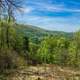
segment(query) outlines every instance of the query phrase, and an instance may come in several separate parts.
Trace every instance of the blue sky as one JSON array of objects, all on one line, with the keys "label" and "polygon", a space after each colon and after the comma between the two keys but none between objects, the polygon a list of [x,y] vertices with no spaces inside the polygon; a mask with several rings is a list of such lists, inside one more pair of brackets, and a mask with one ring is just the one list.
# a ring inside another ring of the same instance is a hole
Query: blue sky
[{"label": "blue sky", "polygon": [[68,32],[72,32],[76,31],[80,29],[80,0],[25,0],[22,10],[22,13],[18,14],[16,18],[17,18],[18,22],[32,25],[36,26],[49,30],[64,31]]}]

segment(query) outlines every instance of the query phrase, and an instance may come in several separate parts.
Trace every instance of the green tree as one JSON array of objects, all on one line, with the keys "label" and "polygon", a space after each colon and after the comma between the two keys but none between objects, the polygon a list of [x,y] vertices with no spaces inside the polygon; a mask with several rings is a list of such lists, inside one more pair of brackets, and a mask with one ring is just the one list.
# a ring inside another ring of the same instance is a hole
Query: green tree
[{"label": "green tree", "polygon": [[48,49],[48,45],[46,41],[44,40],[41,44],[40,48],[39,48],[37,53],[38,61],[40,60],[41,62],[46,63],[47,63],[49,59],[48,60],[49,56]]},{"label": "green tree", "polygon": [[73,39],[70,44],[69,49],[69,53],[71,58],[70,59],[71,63],[70,61],[70,64],[75,67],[80,67],[80,31],[79,31],[75,33],[73,37]]}]

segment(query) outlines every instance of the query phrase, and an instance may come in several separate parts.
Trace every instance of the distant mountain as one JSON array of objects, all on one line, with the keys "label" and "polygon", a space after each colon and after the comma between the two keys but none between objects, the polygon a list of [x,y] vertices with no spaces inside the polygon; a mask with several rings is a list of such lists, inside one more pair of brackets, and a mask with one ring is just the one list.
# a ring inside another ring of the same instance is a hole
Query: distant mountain
[{"label": "distant mountain", "polygon": [[49,35],[52,36],[61,36],[68,37],[72,37],[73,34],[71,33],[60,31],[51,31],[40,28],[35,26],[29,25],[17,24],[16,30],[17,28],[18,33],[21,33],[28,37],[32,40],[36,42],[36,40],[40,40],[44,37]]}]

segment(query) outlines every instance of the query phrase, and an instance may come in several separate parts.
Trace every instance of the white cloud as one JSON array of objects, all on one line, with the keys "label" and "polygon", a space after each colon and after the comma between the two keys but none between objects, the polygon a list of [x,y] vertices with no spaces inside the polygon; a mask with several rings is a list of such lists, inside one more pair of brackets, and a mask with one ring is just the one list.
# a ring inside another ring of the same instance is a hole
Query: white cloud
[{"label": "white cloud", "polygon": [[[31,24],[37,26],[41,26],[39,27],[44,28],[50,30],[54,30],[65,31],[69,32],[78,30],[80,28],[79,24],[80,26],[80,19],[79,21],[80,15],[80,9],[76,8],[71,8],[67,7],[63,4],[50,4],[49,2],[49,4],[45,2],[45,3],[34,2],[30,1],[34,4],[30,5],[29,5],[26,7],[27,6],[23,7],[22,12],[26,13],[28,15],[23,14],[21,18],[20,17],[16,19],[20,19],[17,21],[23,22],[27,24]],[[38,13],[36,16],[33,14],[34,11],[37,12],[37,10],[41,11],[45,11],[54,12],[52,13],[57,12],[65,12],[78,13],[76,14],[75,14],[68,16],[65,18],[65,16],[61,17],[63,16],[59,16],[55,17],[56,16],[50,17],[45,17],[45,15],[42,16],[44,17],[38,16],[37,17]],[[31,13],[30,15],[28,14]]]},{"label": "white cloud", "polygon": [[29,7],[24,7],[20,8],[20,11],[23,13],[28,13],[32,12],[33,8]]},{"label": "white cloud", "polygon": [[[20,22],[22,22],[22,21],[26,24],[30,24],[36,26],[38,26],[45,29],[50,30],[64,31],[71,32],[76,31],[80,29],[79,25],[80,23],[80,19],[78,22],[78,19],[73,17],[68,18],[56,17],[48,17],[34,16],[27,16],[22,18],[21,18]],[[27,18],[29,19],[26,19]],[[26,20],[26,21],[25,22],[25,20]],[[76,23],[76,21],[77,21],[77,22]]]},{"label": "white cloud", "polygon": [[44,10],[54,12],[63,12],[61,11],[69,12],[73,12],[80,13],[80,9],[76,9],[72,8],[74,9],[67,7],[66,7],[63,5],[51,5],[45,4],[47,5],[43,5],[42,10]]},{"label": "white cloud", "polygon": [[30,7],[33,7],[35,11],[36,10],[46,11],[55,12],[63,12],[61,11],[70,12],[75,12],[73,13],[77,12],[75,13],[80,13],[80,9],[74,8],[76,9],[67,7],[66,8],[64,4],[55,4],[45,3],[47,2],[43,3],[37,2],[33,2],[31,3],[35,5]]}]

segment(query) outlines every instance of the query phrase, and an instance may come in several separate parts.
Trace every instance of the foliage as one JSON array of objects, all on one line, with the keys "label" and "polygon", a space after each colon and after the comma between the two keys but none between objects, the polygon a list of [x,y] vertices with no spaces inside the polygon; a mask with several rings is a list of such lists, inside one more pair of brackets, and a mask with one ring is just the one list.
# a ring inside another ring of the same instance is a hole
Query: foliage
[{"label": "foliage", "polygon": [[24,65],[25,67],[26,61],[25,56],[27,55],[28,47],[27,43],[28,45],[27,41],[28,43],[27,38],[25,40],[24,36],[23,36],[19,34],[17,34],[16,29],[15,31],[14,25],[11,21],[11,23],[4,22],[6,21],[1,21],[0,24],[0,70],[11,69],[12,68],[16,68],[20,67]]},{"label": "foliage", "polygon": [[[63,66],[70,66],[79,68],[80,66],[80,31],[76,32],[72,37],[71,35],[71,38],[64,36],[59,35],[55,35],[53,34],[52,36],[52,32],[47,32],[44,30],[34,28],[30,27],[32,28],[27,27],[29,28],[24,27],[24,25],[15,24],[12,22],[9,23],[3,20],[1,21],[0,22],[0,60],[1,58],[0,63],[0,70],[3,70],[7,68],[8,69],[13,68],[17,68],[25,65],[27,63],[25,62],[32,64],[40,64],[44,63],[51,64],[57,64]],[[25,31],[27,30],[28,32]],[[23,26],[23,30],[22,28]],[[32,30],[32,34],[31,32]],[[30,34],[27,34],[28,33]]]},{"label": "foliage", "polygon": [[[38,50],[37,51],[36,57],[37,56],[36,58],[38,62],[45,63],[50,63],[48,64],[53,63],[51,64],[55,63],[53,64],[58,64],[62,66],[69,66],[76,67],[80,67],[80,56],[79,52],[80,52],[79,42],[77,41],[80,41],[78,37],[76,40],[74,36],[74,39],[71,39],[71,40],[64,37],[59,37],[55,36],[57,37],[50,36],[46,38],[42,41],[40,46]],[[77,37],[77,34],[76,35]]]},{"label": "foliage", "polygon": [[16,24],[15,29],[16,27],[17,32],[20,34],[22,34],[28,37],[30,41],[31,42],[37,44],[41,43],[42,40],[43,42],[44,37],[50,36],[54,36],[55,38],[55,36],[60,37],[60,36],[68,38],[72,38],[73,37],[73,33],[69,33],[60,31],[50,31],[43,29],[40,28],[35,26],[29,25],[20,24]]}]

